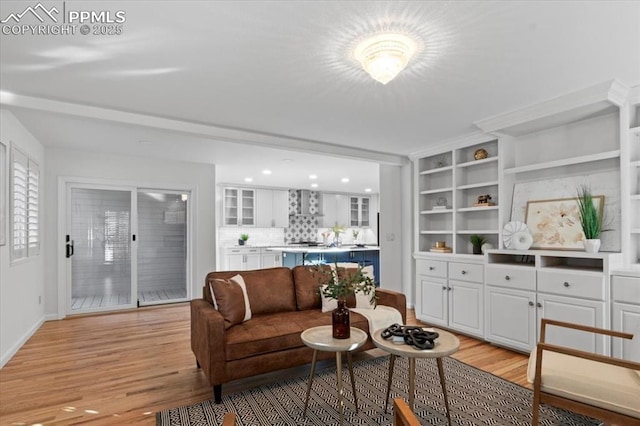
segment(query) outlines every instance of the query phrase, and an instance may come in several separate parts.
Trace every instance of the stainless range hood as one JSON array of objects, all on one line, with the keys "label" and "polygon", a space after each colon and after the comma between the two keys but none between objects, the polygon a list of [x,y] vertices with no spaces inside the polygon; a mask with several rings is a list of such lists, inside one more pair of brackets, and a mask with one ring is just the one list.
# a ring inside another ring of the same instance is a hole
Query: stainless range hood
[{"label": "stainless range hood", "polygon": [[295,191],[297,196],[295,213],[296,216],[321,216],[322,214],[321,203],[319,196],[317,200],[317,205],[311,206],[311,190],[306,190],[299,189]]}]

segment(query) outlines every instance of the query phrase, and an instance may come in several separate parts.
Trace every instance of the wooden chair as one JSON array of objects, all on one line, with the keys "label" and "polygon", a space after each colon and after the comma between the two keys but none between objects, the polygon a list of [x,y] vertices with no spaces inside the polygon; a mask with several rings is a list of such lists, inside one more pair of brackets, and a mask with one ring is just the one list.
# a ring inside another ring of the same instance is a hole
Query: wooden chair
[{"label": "wooden chair", "polygon": [[400,398],[396,398],[393,400],[394,408],[394,413],[393,426],[420,426],[420,422],[413,412],[412,412],[407,403],[404,399]]},{"label": "wooden chair", "polygon": [[236,414],[232,412],[227,412],[229,413],[226,413],[223,419],[222,426],[236,426]]},{"label": "wooden chair", "polygon": [[546,319],[541,319],[540,342],[530,356],[528,374],[528,380],[534,384],[534,392],[532,425],[538,426],[539,404],[544,403],[602,420],[608,423],[630,426],[640,426],[640,363],[625,360],[551,344],[545,342],[545,334],[547,325],[567,328],[625,339],[633,339],[631,334]]}]

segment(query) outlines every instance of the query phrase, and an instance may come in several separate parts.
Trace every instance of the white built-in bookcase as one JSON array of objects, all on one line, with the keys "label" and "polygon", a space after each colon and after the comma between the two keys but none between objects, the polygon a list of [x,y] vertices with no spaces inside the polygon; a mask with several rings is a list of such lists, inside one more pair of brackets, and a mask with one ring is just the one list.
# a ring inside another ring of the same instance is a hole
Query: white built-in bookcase
[{"label": "white built-in bookcase", "polygon": [[[623,253],[625,265],[638,265],[640,261],[640,94],[613,80],[511,112],[488,118],[474,123],[482,132],[465,138],[446,142],[438,147],[416,153],[410,157],[414,160],[416,199],[416,233],[415,250],[417,254],[438,256],[430,252],[436,241],[445,241],[453,250],[453,255],[471,254],[470,234],[481,234],[497,248],[503,248],[502,231],[505,224],[513,220],[524,220],[527,190],[532,187],[542,195],[531,195],[532,199],[563,198],[575,195],[576,184],[591,179],[598,190],[605,192],[605,218],[611,230],[603,235],[604,250]],[[473,207],[476,196],[489,193],[496,207]],[[432,209],[441,197],[446,197],[450,208],[444,211]],[[490,154],[485,160],[474,160],[473,152],[484,147]],[[608,180],[603,183],[595,178],[603,175]]]}]

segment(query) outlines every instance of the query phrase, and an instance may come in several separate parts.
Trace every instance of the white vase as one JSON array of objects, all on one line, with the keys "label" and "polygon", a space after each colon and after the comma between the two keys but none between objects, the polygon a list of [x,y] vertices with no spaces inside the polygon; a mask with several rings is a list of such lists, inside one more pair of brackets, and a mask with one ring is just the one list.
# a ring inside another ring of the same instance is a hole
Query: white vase
[{"label": "white vase", "polygon": [[585,239],[584,242],[585,251],[589,253],[596,253],[600,250],[601,240],[599,239]]}]

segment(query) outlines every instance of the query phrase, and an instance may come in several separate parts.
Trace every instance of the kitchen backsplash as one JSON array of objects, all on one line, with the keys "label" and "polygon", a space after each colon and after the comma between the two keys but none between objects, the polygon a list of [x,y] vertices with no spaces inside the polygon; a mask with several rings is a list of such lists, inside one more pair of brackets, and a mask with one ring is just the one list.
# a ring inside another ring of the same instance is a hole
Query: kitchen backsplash
[{"label": "kitchen backsplash", "polygon": [[249,235],[249,240],[247,241],[247,245],[271,246],[282,245],[285,241],[283,228],[268,228],[246,227],[222,227],[218,229],[218,238],[221,247],[225,247],[237,245],[241,234],[245,233]]},{"label": "kitchen backsplash", "polygon": [[285,243],[304,241],[318,241],[318,217],[311,214],[318,212],[319,200],[319,193],[315,191],[309,191],[309,207],[310,215],[299,215],[295,215],[298,198],[298,192],[294,189],[289,189],[289,227],[284,230]]}]

